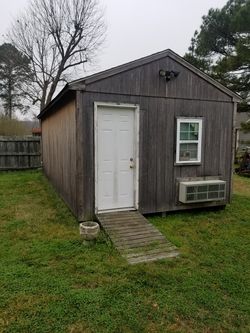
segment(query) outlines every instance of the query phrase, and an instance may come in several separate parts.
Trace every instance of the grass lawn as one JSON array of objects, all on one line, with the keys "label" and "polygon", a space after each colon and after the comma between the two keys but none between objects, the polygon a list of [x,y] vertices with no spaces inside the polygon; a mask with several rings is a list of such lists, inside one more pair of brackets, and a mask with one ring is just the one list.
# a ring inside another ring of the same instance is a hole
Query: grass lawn
[{"label": "grass lawn", "polygon": [[180,248],[181,258],[133,266],[128,266],[102,235],[95,247],[83,247],[79,238],[77,222],[62,202],[57,196],[41,173],[29,172],[0,173],[0,332],[32,333],[45,332],[93,333],[162,332],[250,332],[249,319],[249,233],[250,211],[250,179],[235,176],[235,192],[232,204],[223,211],[201,211],[170,214],[167,218],[153,217],[149,220],[164,233],[170,241]]}]

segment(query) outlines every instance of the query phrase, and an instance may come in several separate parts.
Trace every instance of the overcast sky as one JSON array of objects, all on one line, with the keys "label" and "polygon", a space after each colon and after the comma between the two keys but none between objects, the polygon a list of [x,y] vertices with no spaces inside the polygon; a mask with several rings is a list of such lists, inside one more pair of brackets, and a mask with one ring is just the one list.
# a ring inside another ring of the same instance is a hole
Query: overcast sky
[{"label": "overcast sky", "polygon": [[[108,30],[106,44],[100,55],[99,60],[96,66],[89,71],[93,72],[101,70],[163,50],[169,48],[182,56],[185,52],[190,44],[190,40],[195,30],[198,29],[201,23],[201,17],[206,14],[211,7],[216,8],[220,8],[225,5],[227,0],[123,0],[100,0],[101,5],[104,9]],[[19,11],[26,6],[29,0],[0,0],[1,7],[0,18],[0,31],[2,36],[6,32],[11,21]]]},{"label": "overcast sky", "polygon": [[[105,45],[101,52],[98,60],[94,66],[87,68],[86,75],[106,69],[169,48],[182,56],[187,50],[194,32],[201,24],[203,15],[206,15],[210,8],[221,8],[226,4],[227,0],[99,0],[105,14],[105,18],[107,25],[107,37]],[[1,9],[0,14],[0,44],[5,41],[4,36],[11,22],[18,14],[28,4],[29,0],[0,0]],[[84,73],[79,73],[74,79],[85,76]],[[31,118],[31,112],[24,117]],[[25,118],[19,114],[16,115],[20,118]]]}]

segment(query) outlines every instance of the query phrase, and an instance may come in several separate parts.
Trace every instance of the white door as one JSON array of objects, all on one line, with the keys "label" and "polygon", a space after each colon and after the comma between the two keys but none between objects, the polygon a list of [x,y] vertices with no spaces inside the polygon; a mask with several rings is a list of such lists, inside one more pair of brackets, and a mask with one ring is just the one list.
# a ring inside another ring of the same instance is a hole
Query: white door
[{"label": "white door", "polygon": [[97,211],[113,210],[131,208],[135,208],[135,178],[136,170],[135,159],[136,159],[135,152],[135,110],[131,108],[114,107],[104,106],[97,106],[96,141],[96,183],[96,201]]}]

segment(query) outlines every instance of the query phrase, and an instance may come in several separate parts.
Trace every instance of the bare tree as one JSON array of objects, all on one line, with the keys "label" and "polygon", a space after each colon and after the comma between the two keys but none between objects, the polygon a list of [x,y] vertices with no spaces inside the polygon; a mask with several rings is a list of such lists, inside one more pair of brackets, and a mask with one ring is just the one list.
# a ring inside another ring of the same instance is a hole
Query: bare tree
[{"label": "bare tree", "polygon": [[34,104],[40,102],[41,111],[51,100],[60,81],[65,81],[73,68],[84,63],[93,61],[102,44],[103,44],[106,30],[103,15],[99,7],[98,0],[30,0],[30,4],[26,11],[13,24],[9,34],[10,39],[15,46],[30,59],[34,76],[34,83],[26,87],[26,91]]}]

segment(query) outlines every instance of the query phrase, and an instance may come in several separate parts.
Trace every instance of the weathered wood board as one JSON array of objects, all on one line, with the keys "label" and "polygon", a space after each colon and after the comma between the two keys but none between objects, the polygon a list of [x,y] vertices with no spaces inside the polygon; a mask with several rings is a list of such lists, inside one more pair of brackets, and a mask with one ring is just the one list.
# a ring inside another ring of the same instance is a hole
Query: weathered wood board
[{"label": "weathered wood board", "polygon": [[41,167],[40,139],[35,137],[0,137],[0,171],[17,170],[38,168]]},{"label": "weathered wood board", "polygon": [[97,217],[101,225],[121,255],[131,264],[140,263],[162,259],[178,257],[179,253],[176,247],[168,241],[162,233],[156,229],[153,225],[149,223],[147,219],[137,211],[126,211],[128,212],[104,213],[98,214]]}]

